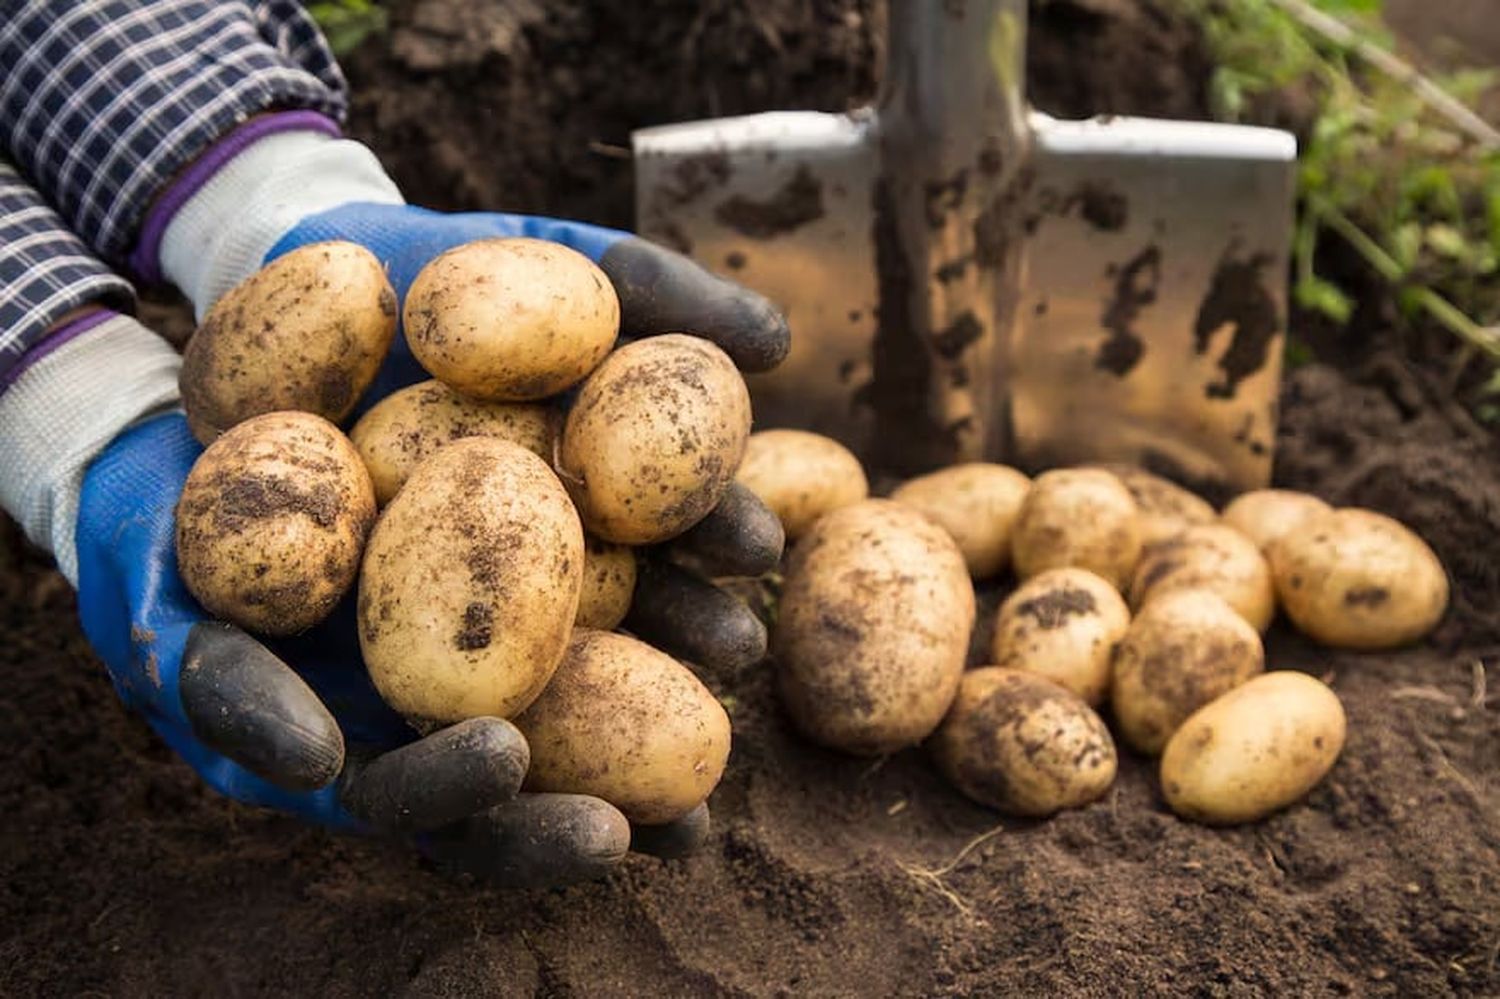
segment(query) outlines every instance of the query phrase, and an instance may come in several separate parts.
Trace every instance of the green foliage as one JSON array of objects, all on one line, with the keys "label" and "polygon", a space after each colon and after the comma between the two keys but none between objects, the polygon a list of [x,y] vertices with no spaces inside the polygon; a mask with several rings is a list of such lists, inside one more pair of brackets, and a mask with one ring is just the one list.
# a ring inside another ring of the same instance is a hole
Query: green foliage
[{"label": "green foliage", "polygon": [[335,54],[341,56],[355,49],[371,35],[384,32],[387,26],[387,12],[374,0],[323,0],[308,5],[308,11],[319,24]]}]

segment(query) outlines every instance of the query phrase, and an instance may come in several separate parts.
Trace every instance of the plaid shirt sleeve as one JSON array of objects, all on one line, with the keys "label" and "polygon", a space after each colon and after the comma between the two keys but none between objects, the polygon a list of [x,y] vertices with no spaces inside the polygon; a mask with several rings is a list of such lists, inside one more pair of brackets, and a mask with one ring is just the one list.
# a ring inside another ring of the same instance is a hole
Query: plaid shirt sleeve
[{"label": "plaid shirt sleeve", "polygon": [[0,392],[25,353],[41,341],[48,330],[66,313],[81,305],[103,302],[119,309],[129,309],[133,300],[132,287],[93,256],[57,215],[8,163],[0,159]]},{"label": "plaid shirt sleeve", "polygon": [[342,121],[346,82],[312,17],[294,0],[0,0],[0,147],[58,208],[62,216],[105,260],[123,265],[149,206],[177,173],[230,129],[252,115],[268,110],[311,109]]}]

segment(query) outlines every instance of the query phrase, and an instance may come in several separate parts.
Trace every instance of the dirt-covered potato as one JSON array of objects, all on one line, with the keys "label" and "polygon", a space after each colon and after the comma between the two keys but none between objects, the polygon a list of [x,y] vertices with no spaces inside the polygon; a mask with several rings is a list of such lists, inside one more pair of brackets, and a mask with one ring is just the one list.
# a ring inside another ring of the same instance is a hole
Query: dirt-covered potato
[{"label": "dirt-covered potato", "polygon": [[1310,519],[1282,537],[1269,548],[1275,586],[1286,612],[1298,629],[1324,645],[1369,650],[1392,648],[1423,638],[1441,620],[1449,600],[1449,581],[1439,558],[1423,540],[1399,522],[1372,511],[1348,508]]},{"label": "dirt-covered potato", "polygon": [[1217,516],[1213,506],[1201,497],[1170,480],[1131,465],[1110,464],[1102,467],[1120,479],[1135,500],[1140,513],[1141,538],[1143,547],[1169,538],[1189,526],[1216,522]]},{"label": "dirt-covered potato", "polygon": [[731,728],[727,714],[715,697],[686,667],[656,649],[628,636],[581,628],[574,632],[560,666],[539,698],[514,721],[531,747],[531,762],[525,783],[528,790],[596,795],[615,806],[632,822],[651,825],[679,819],[705,801],[722,776],[730,750]]},{"label": "dirt-covered potato", "polygon": [[1275,595],[1268,563],[1254,543],[1234,529],[1218,524],[1193,526],[1168,539],[1145,549],[1136,570],[1130,591],[1131,605],[1138,610],[1163,594],[1184,589],[1205,590],[1217,594],[1258,631],[1264,632],[1275,614]]},{"label": "dirt-covered potato", "polygon": [[1111,662],[1115,647],[1130,626],[1130,613],[1122,597],[1107,581],[1085,569],[1067,568],[1044,571],[1021,584],[1001,606],[997,616],[991,651],[993,665],[1038,674],[1068,689],[1094,707],[1101,703],[1110,686]]},{"label": "dirt-covered potato", "polygon": [[1346,717],[1340,700],[1330,688],[1311,676],[1296,671],[1273,671],[1255,678],[1214,700],[1187,719],[1168,743],[1160,763],[1161,785],[1166,803],[1181,817],[1210,824],[1231,824],[1255,821],[1298,800],[1318,784],[1336,762],[1346,739]]},{"label": "dirt-covered potato", "polygon": [[742,462],[751,421],[750,399],[744,381],[727,355],[715,345],[694,336],[671,334],[639,340],[616,351],[585,382],[563,428],[558,470],[590,531],[606,540],[635,546],[671,539],[699,521],[718,503]]},{"label": "dirt-covered potato", "polygon": [[339,430],[323,418],[299,411],[258,415],[236,425],[207,448],[191,468],[176,508],[176,543],[179,572],[191,593],[210,613],[252,631],[273,635],[300,633],[327,616],[354,581],[365,540],[375,520],[375,502],[370,480],[354,448]]},{"label": "dirt-covered potato", "polygon": [[370,472],[379,505],[385,505],[394,497],[417,464],[450,442],[467,436],[486,436],[510,441],[531,451],[550,463],[561,418],[549,407],[533,403],[487,403],[465,398],[439,381],[429,380],[397,391],[376,404],[352,428],[350,437]]},{"label": "dirt-covered potato", "polygon": [[908,481],[894,491],[889,498],[921,511],[942,526],[956,541],[973,578],[984,579],[1002,572],[1010,563],[1012,529],[1031,486],[1030,478],[1011,467],[990,463],[967,463],[946,468]]},{"label": "dirt-covered potato", "polygon": [[474,240],[435,257],[418,274],[407,293],[403,314],[405,333],[414,357],[430,374],[467,396],[486,401],[528,401],[555,395],[582,380],[610,353],[618,333],[620,318],[618,297],[605,274],[581,253],[555,242],[526,238]]},{"label": "dirt-covered potato", "polygon": [[584,565],[581,594],[575,621],[577,627],[609,631],[617,627],[629,611],[634,593],[637,575],[635,551],[627,546],[617,545],[586,535]]},{"label": "dirt-covered potato", "polygon": [[853,453],[832,438],[803,430],[775,429],[757,432],[749,437],[744,457],[735,478],[764,502],[779,518],[788,541],[798,538],[823,514],[868,498],[869,486],[863,467]]},{"label": "dirt-covered potato", "polygon": [[1140,612],[1117,647],[1113,665],[1111,702],[1120,735],[1129,746],[1145,754],[1158,754],[1182,722],[1207,703],[1264,671],[1264,650],[1259,633],[1220,597],[1209,591],[1179,590],[1157,597]]},{"label": "dirt-covered potato", "polygon": [[579,602],[584,556],[583,530],[566,492],[543,460],[518,445],[484,436],[454,441],[419,466],[381,516],[367,544],[360,581],[358,611],[360,645],[371,678],[385,700],[405,716],[425,723],[448,723],[479,716],[511,717],[529,705],[551,676],[566,647]]},{"label": "dirt-covered potato", "polygon": [[227,293],[211,308],[185,349],[179,383],[189,426],[195,437],[206,444],[231,427],[259,413],[297,410],[316,414],[336,422],[349,414],[383,362],[396,330],[397,298],[378,259],[365,248],[346,241],[309,244],[277,259]]},{"label": "dirt-covered potato", "polygon": [[1331,512],[1332,508],[1324,501],[1307,493],[1278,489],[1262,489],[1242,494],[1229,503],[1223,511],[1221,519],[1224,524],[1237,530],[1249,538],[1264,552],[1281,537],[1310,519]]},{"label": "dirt-covered potato", "polygon": [[1123,591],[1141,551],[1139,512],[1133,497],[1116,476],[1100,469],[1079,468],[1050,471],[1035,478],[1013,528],[1012,551],[1016,574],[1025,579],[1051,568],[1075,567],[1088,569]]},{"label": "dirt-covered potato", "polygon": [[1064,809],[1080,807],[1100,798],[1112,784],[1117,770],[1117,753],[1107,727],[1093,709],[1067,690],[1033,673],[985,666],[965,673],[949,714],[929,744],[936,763],[946,778],[968,797],[1012,816],[1043,817]]},{"label": "dirt-covered potato", "polygon": [[891,501],[870,499],[836,510],[819,519],[793,550],[786,572],[773,642],[781,693],[794,722],[812,740],[854,754],[879,755],[921,742],[940,723],[958,685],[975,616],[974,591],[960,552],[948,534],[920,513]]}]

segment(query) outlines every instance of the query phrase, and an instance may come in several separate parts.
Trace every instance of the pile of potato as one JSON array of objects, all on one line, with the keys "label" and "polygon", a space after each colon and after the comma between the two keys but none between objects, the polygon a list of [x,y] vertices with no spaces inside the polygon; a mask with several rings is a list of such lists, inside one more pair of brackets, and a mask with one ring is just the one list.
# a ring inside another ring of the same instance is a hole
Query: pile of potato
[{"label": "pile of potato", "polygon": [[[752,434],[740,479],[781,515],[792,539],[773,642],[780,689],[795,725],[820,744],[854,754],[882,754],[925,741],[938,768],[964,795],[1012,815],[1044,816],[1096,800],[1109,789],[1117,769],[1116,736],[1135,752],[1158,758],[1163,798],[1183,818],[1219,824],[1256,820],[1301,798],[1329,772],[1345,743],[1345,715],[1333,691],[1305,672],[1267,671],[1262,636],[1280,606],[1295,626],[1324,645],[1358,649],[1385,649],[1416,640],[1435,626],[1448,605],[1448,578],[1430,547],[1402,525],[1370,510],[1334,509],[1312,496],[1273,489],[1242,494],[1223,511],[1167,480],[1135,468],[1108,466],[1052,470],[1032,479],[1007,466],[967,463],[902,483],[887,499],[872,499],[854,455],[830,440],[799,431]],[[1009,570],[1019,583],[999,608],[985,666],[964,669],[976,611],[974,583]]]}]

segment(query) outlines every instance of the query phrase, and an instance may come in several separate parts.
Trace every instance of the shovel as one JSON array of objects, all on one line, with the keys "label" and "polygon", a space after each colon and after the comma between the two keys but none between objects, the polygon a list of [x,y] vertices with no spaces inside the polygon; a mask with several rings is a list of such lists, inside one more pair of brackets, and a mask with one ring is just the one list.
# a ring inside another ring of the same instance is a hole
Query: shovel
[{"label": "shovel", "polygon": [[960,461],[1000,460],[1033,470],[1063,464],[1128,461],[1216,495],[1267,484],[1276,429],[1296,151],[1292,135],[1271,129],[1120,117],[1064,122],[1028,109],[1023,97],[1026,0],[889,0],[888,58],[876,106],[850,113],[778,112],[649,128],[633,133],[641,234],[694,256],[704,266],[764,293],[786,313],[793,335],[790,356],[776,371],[750,378],[758,425],[808,428],[845,442],[878,474],[905,475]]}]

